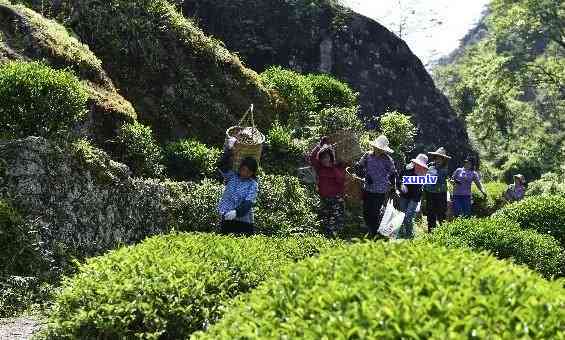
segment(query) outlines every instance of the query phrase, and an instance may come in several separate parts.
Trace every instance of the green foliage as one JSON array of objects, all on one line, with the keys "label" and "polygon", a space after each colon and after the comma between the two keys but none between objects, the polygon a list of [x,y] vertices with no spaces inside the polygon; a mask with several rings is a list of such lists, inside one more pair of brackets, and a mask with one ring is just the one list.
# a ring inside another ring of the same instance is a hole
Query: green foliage
[{"label": "green foliage", "polygon": [[474,218],[470,219],[459,219],[442,226],[429,235],[426,239],[436,244],[449,247],[468,247],[480,251],[485,250],[500,259],[513,259],[516,263],[525,265],[539,272],[547,278],[563,276],[565,272],[565,253],[558,243],[553,237],[540,234],[532,230],[522,230],[518,224],[507,220],[490,218],[484,219]]},{"label": "green foliage", "polygon": [[46,309],[53,297],[53,286],[47,283],[41,283],[38,279],[33,277],[9,276],[5,277],[0,277],[0,318],[7,318],[16,316],[27,311],[34,311],[36,306],[38,310]]},{"label": "green foliage", "polygon": [[264,171],[270,174],[289,175],[295,175],[298,167],[303,163],[304,159],[302,148],[294,140],[290,129],[283,126],[277,120],[273,125],[267,134],[266,142],[263,149],[263,157],[262,166]]},{"label": "green foliage", "polygon": [[132,171],[134,175],[145,177],[160,177],[163,173],[163,167],[161,163],[162,159],[162,151],[155,139],[151,128],[136,121],[137,122],[124,124],[119,130],[117,136],[116,151],[114,155],[116,159],[128,165]]},{"label": "green foliage", "polygon": [[288,107],[287,111],[281,112],[279,118],[283,124],[288,125],[294,128],[300,127],[308,124],[310,112],[314,110],[318,107],[319,103],[318,99],[315,94],[314,90],[307,77],[291,70],[284,69],[279,66],[274,66],[269,68],[260,74],[260,78],[267,88],[277,91],[280,96],[285,100]]},{"label": "green foliage", "polygon": [[204,328],[220,319],[232,299],[253,289],[287,265],[335,247],[338,243],[318,238],[294,238],[278,239],[261,237],[243,238],[224,237],[207,234],[175,234],[150,238],[138,246],[125,247],[101,257],[93,258],[80,267],[78,275],[64,281],[62,292],[57,296],[56,305],[50,316],[48,333],[50,338],[152,338],[185,339],[193,332]]},{"label": "green foliage", "polygon": [[214,177],[217,173],[217,163],[220,156],[221,152],[218,148],[210,147],[193,139],[185,139],[166,145],[164,152],[164,160],[169,178],[180,181],[200,180],[206,177]]},{"label": "green foliage", "polygon": [[504,183],[496,182],[490,182],[484,183],[483,181],[483,187],[487,193],[487,197],[485,200],[476,186],[472,186],[472,194],[473,204],[472,208],[473,214],[480,217],[484,217],[489,216],[504,206],[506,202],[504,198],[504,194],[508,186]]},{"label": "green foliage", "polygon": [[542,196],[536,196],[525,198],[524,200],[508,205],[493,215],[501,218],[505,218],[517,222],[523,229],[532,229],[540,233],[550,235],[554,237],[559,241],[561,245],[565,247],[565,196],[557,196],[546,195]]},{"label": "green foliage", "polygon": [[264,175],[259,178],[259,195],[257,205],[255,212],[255,221],[257,229],[261,234],[287,236],[293,234],[314,234],[318,231],[319,225],[316,208],[319,204],[317,195],[315,195],[302,186],[298,178],[292,176]]},{"label": "green foliage", "polygon": [[39,63],[10,62],[0,66],[0,132],[15,137],[25,137],[30,135],[51,136],[64,132],[68,132],[86,113],[86,106],[87,94],[77,78],[67,71],[58,71]]},{"label": "green foliage", "polygon": [[482,254],[475,254],[468,250],[450,249],[424,244],[371,242],[334,250],[317,258],[308,259],[288,268],[241,300],[222,319],[205,333],[198,333],[195,339],[217,339],[240,338],[252,339],[275,338],[336,339],[340,338],[379,339],[509,338],[557,338],[561,336],[565,320],[565,294],[562,287],[563,282],[547,282],[536,273]]},{"label": "green foliage", "polygon": [[0,262],[2,266],[0,270],[0,277],[5,275],[28,276],[34,276],[39,274],[41,270],[45,269],[46,264],[39,249],[37,231],[24,221],[20,215],[11,205],[0,199]]},{"label": "green foliage", "polygon": [[317,111],[324,108],[337,107],[341,107],[345,108],[356,107],[358,103],[358,93],[356,93],[351,89],[347,83],[340,81],[329,75],[323,74],[311,74],[306,77],[313,89],[314,95],[317,97],[319,105]]},{"label": "green foliage", "polygon": [[527,196],[544,195],[558,195],[565,196],[565,178],[563,174],[555,173],[547,173],[542,175],[540,179],[530,183],[529,182],[526,194]]},{"label": "green foliage", "polygon": [[321,110],[319,113],[316,113],[315,122],[318,134],[322,136],[326,135],[330,135],[340,130],[350,130],[360,132],[363,128],[363,124],[357,115],[359,108],[357,107],[332,107]]},{"label": "green foliage", "polygon": [[410,116],[396,111],[391,112],[387,112],[379,117],[379,131],[389,139],[390,146],[395,152],[402,153],[410,152],[412,150],[417,132],[416,128],[412,121]]}]

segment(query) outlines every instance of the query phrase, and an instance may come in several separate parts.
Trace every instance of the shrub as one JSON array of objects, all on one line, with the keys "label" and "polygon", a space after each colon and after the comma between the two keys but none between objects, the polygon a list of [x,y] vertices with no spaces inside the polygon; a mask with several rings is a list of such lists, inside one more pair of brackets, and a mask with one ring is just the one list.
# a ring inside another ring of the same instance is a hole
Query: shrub
[{"label": "shrub", "polygon": [[284,69],[279,66],[269,68],[260,74],[260,78],[267,88],[276,90],[279,94],[285,100],[288,105],[288,110],[281,113],[280,119],[283,124],[287,124],[293,128],[300,127],[309,124],[309,116],[311,111],[315,110],[319,104],[310,83],[306,77],[294,71]]},{"label": "shrub", "polygon": [[410,116],[396,111],[388,112],[379,117],[379,126],[380,132],[388,138],[391,148],[397,153],[404,153],[412,151],[412,150],[417,132],[416,128],[412,122]]},{"label": "shrub", "polygon": [[559,196],[543,195],[545,196],[535,196],[526,198],[523,200],[506,206],[493,215],[504,219],[505,218],[518,223],[523,229],[532,229],[540,233],[550,235],[554,237],[560,242],[562,246],[565,246],[565,197]]},{"label": "shrub", "polygon": [[363,124],[357,115],[359,107],[339,108],[332,107],[324,109],[315,115],[315,120],[319,135],[329,135],[340,130],[351,130],[359,132],[363,129]]},{"label": "shrub", "polygon": [[39,63],[10,62],[0,66],[0,133],[19,138],[32,135],[48,137],[71,129],[86,113],[86,105],[87,95],[79,81],[74,75],[66,71],[55,70]]},{"label": "shrub", "polygon": [[542,175],[540,179],[530,183],[529,182],[526,194],[527,196],[544,195],[558,195],[565,196],[565,183],[564,174],[552,173],[547,173]]},{"label": "shrub", "polygon": [[187,139],[168,144],[165,148],[164,155],[168,178],[180,181],[200,180],[206,177],[213,177],[217,175],[217,163],[222,151],[217,148],[209,147],[204,144],[192,139]]},{"label": "shrub", "polygon": [[279,235],[283,236],[302,233],[309,234],[315,234],[319,229],[319,222],[317,217],[316,208],[319,205],[318,198],[305,188],[296,177],[275,175],[265,175],[260,177],[259,188],[260,191],[255,212],[256,226],[259,233],[270,235]]},{"label": "shrub", "polygon": [[117,136],[117,150],[114,154],[115,158],[129,166],[134,175],[142,177],[159,177],[163,174],[162,155],[161,149],[155,140],[151,128],[136,121],[137,122],[124,124],[119,130]]},{"label": "shrub", "polygon": [[499,261],[491,257],[466,250],[442,248],[424,244],[415,245],[410,243],[384,244],[380,242],[370,242],[332,251],[315,258],[305,260],[288,268],[238,302],[222,319],[205,333],[195,333],[195,339],[217,339],[240,338],[250,339],[277,338],[333,339],[342,338],[364,339],[495,338],[552,338],[560,336],[565,326],[565,295],[561,282],[548,282],[530,270]]},{"label": "shrub", "polygon": [[268,174],[292,175],[296,174],[298,168],[304,161],[304,154],[300,146],[293,140],[290,129],[283,126],[280,123],[276,122],[275,123],[268,132],[266,143],[264,146],[263,153],[262,167]]},{"label": "shrub", "polygon": [[39,249],[39,243],[36,230],[26,223],[17,211],[9,204],[4,201],[0,200],[0,263],[2,263],[0,270],[0,276],[6,275],[27,276],[35,276],[43,269],[45,265]]},{"label": "shrub", "polygon": [[563,276],[565,268],[565,254],[557,241],[551,236],[543,235],[531,230],[522,230],[518,224],[507,220],[490,218],[484,219],[472,218],[474,219],[458,219],[437,229],[433,234],[426,236],[428,240],[436,244],[451,247],[469,247],[476,250],[486,250],[499,259],[512,258],[517,264],[524,264],[548,278],[559,276]]},{"label": "shrub", "polygon": [[506,184],[498,182],[490,182],[482,184],[487,193],[487,197],[485,200],[479,190],[473,185],[472,192],[473,203],[472,210],[474,215],[481,217],[486,217],[491,215],[498,210],[503,207],[506,203],[504,196],[504,194],[507,188]]},{"label": "shrub", "polygon": [[501,166],[501,176],[504,181],[509,182],[513,182],[513,176],[518,173],[523,174],[526,178],[531,179],[536,179],[540,178],[544,171],[542,164],[538,160],[533,157],[530,157],[530,155],[511,155],[507,161]]},{"label": "shrub", "polygon": [[80,271],[75,277],[64,280],[62,292],[56,297],[56,304],[50,317],[48,332],[50,338],[152,338],[185,339],[194,331],[202,329],[215,322],[222,316],[228,304],[234,297],[251,290],[289,264],[319,253],[339,244],[319,238],[302,238],[274,239],[262,237],[235,238],[206,234],[177,234],[150,238],[139,245],[119,249],[101,257],[91,259],[80,267]]},{"label": "shrub", "polygon": [[347,83],[340,81],[329,75],[323,74],[309,74],[307,79],[311,86],[319,104],[316,110],[320,110],[324,108],[337,107],[353,107],[357,106],[358,98],[358,93],[356,93],[351,89]]},{"label": "shrub", "polygon": [[31,311],[36,305],[40,311],[46,309],[53,298],[53,286],[48,283],[42,282],[34,277],[6,276],[8,277],[0,277],[0,318],[14,317],[27,311]]}]

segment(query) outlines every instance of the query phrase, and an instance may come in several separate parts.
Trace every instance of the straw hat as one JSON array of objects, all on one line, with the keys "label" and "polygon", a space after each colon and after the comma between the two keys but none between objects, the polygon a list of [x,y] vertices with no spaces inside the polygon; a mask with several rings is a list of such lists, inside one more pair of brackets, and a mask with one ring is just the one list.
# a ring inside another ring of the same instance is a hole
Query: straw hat
[{"label": "straw hat", "polygon": [[517,174],[512,177],[517,178],[518,178],[522,184],[525,184],[526,180],[525,181],[525,176],[521,174]]},{"label": "straw hat", "polygon": [[420,166],[426,169],[428,169],[427,163],[428,161],[428,157],[424,154],[419,154],[416,158],[411,160],[411,162]]},{"label": "straw hat", "polygon": [[444,147],[440,147],[437,151],[433,152],[428,152],[428,154],[436,156],[439,156],[447,159],[451,159],[453,157],[448,156],[446,151]]},{"label": "straw hat", "polygon": [[389,146],[389,142],[386,136],[385,135],[381,135],[369,143],[372,147],[382,150],[389,153],[394,153],[394,152]]}]

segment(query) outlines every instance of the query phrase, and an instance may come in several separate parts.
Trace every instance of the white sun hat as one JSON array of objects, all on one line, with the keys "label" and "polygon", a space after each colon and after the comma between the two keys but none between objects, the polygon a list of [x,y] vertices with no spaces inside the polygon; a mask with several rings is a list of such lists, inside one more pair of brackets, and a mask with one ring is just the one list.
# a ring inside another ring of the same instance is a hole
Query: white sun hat
[{"label": "white sun hat", "polygon": [[384,151],[390,153],[394,153],[394,151],[389,147],[389,143],[388,138],[384,135],[380,135],[380,136],[375,139],[375,140],[370,142],[370,146]]},{"label": "white sun hat", "polygon": [[411,160],[411,162],[420,166],[426,169],[428,169],[428,165],[427,164],[428,160],[428,156],[427,156],[424,154],[419,154],[416,158]]}]

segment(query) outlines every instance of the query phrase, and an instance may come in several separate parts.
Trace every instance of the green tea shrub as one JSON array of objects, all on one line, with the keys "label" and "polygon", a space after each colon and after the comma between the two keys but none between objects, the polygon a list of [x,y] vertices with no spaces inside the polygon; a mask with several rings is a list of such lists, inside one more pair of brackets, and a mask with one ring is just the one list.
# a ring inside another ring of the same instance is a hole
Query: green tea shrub
[{"label": "green tea shrub", "polygon": [[542,196],[535,196],[526,198],[522,201],[516,202],[506,206],[493,215],[494,216],[506,219],[516,222],[524,229],[532,229],[540,233],[550,235],[554,237],[559,241],[561,245],[565,247],[565,197],[556,195],[546,195]]},{"label": "green tea shrub", "polygon": [[276,121],[267,134],[266,143],[264,144],[262,164],[261,164],[264,171],[270,174],[289,175],[295,175],[300,165],[304,163],[304,153],[299,144],[294,141],[291,130],[285,127]]},{"label": "green tea shrub", "polygon": [[307,78],[319,103],[317,110],[320,110],[324,108],[337,107],[353,107],[357,106],[358,98],[358,93],[356,93],[351,89],[347,83],[340,81],[329,75],[325,74],[309,74]]},{"label": "green tea shrub", "polygon": [[334,250],[315,258],[305,260],[288,268],[239,301],[220,321],[206,332],[195,334],[194,339],[301,339],[409,339],[486,338],[562,338],[565,322],[565,293],[562,287],[563,282],[548,282],[530,270],[467,250],[438,247],[427,244],[370,242]]},{"label": "green tea shrub", "polygon": [[332,107],[324,109],[317,113],[315,117],[315,123],[318,129],[318,135],[329,135],[340,130],[350,130],[360,132],[363,128],[363,122],[358,118],[357,113],[359,109],[358,107],[351,107],[347,108],[341,107]]},{"label": "green tea shrub", "polygon": [[522,230],[518,224],[508,220],[491,218],[483,219],[473,218],[471,219],[458,219],[442,226],[426,237],[432,243],[450,247],[468,247],[480,251],[485,250],[500,259],[512,259],[519,264],[524,264],[548,278],[561,276],[565,275],[565,253],[554,237],[540,234],[532,230]]},{"label": "green tea shrub", "polygon": [[114,152],[115,158],[129,166],[135,176],[146,177],[161,177],[163,173],[164,168],[162,164],[162,151],[155,139],[151,128],[136,121],[137,122],[124,124],[118,131],[117,138],[116,152]]},{"label": "green tea shrub", "polygon": [[166,146],[164,152],[164,160],[168,177],[175,180],[180,181],[200,180],[206,177],[214,177],[218,174],[217,165],[221,152],[218,148],[210,147],[196,140],[191,139],[187,139],[171,143]]},{"label": "green tea shrub", "polygon": [[149,238],[141,244],[113,251],[104,256],[90,259],[86,264],[81,265],[77,275],[64,281],[61,293],[57,296],[55,306],[50,315],[47,334],[49,338],[148,338],[187,339],[194,331],[204,329],[220,319],[232,299],[253,289],[287,265],[338,246],[338,242],[317,238],[289,238],[281,239],[261,237],[241,238],[224,237],[211,234],[174,234]]},{"label": "green tea shrub", "polygon": [[474,185],[472,188],[472,195],[473,203],[472,210],[474,215],[481,217],[486,217],[491,215],[498,210],[503,207],[506,203],[504,196],[507,186],[505,183],[497,182],[489,182],[487,183],[483,183],[483,186],[487,193],[487,198],[485,199],[478,189]]},{"label": "green tea shrub", "polygon": [[404,153],[412,151],[417,130],[409,115],[395,111],[391,112],[387,112],[379,117],[379,131],[388,138],[391,148],[397,153]]},{"label": "green tea shrub", "polygon": [[264,175],[259,178],[259,194],[255,212],[255,222],[257,230],[260,234],[285,236],[293,234],[314,234],[318,232],[319,228],[319,223],[316,209],[319,204],[319,198],[302,186],[298,178],[292,176],[272,175]]},{"label": "green tea shrub", "polygon": [[45,267],[44,260],[39,249],[39,241],[37,235],[37,231],[24,221],[20,214],[7,202],[0,200],[0,262],[2,265],[0,268],[0,276],[6,275],[25,276],[34,276],[39,274]]},{"label": "green tea shrub", "polygon": [[546,173],[541,176],[541,178],[533,182],[529,183],[527,189],[526,194],[527,196],[544,195],[558,195],[565,196],[565,181],[564,174],[554,173]]},{"label": "green tea shrub", "polygon": [[84,117],[86,110],[87,93],[74,75],[67,71],[55,70],[45,65],[34,62],[30,63],[24,62],[8,62],[0,66],[0,133],[11,137],[20,138],[32,135],[47,137],[66,131],[70,131],[79,120]]},{"label": "green tea shrub", "polygon": [[287,124],[293,128],[297,128],[306,125],[309,121],[310,112],[316,109],[319,104],[318,100],[310,83],[306,77],[294,71],[285,69],[279,66],[275,66],[269,68],[259,75],[265,86],[270,89],[276,90],[281,97],[285,100],[288,106],[288,110],[281,112],[279,118],[283,124]]}]

